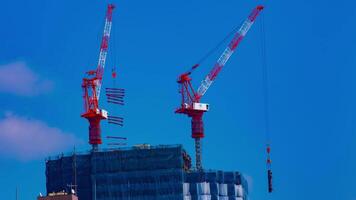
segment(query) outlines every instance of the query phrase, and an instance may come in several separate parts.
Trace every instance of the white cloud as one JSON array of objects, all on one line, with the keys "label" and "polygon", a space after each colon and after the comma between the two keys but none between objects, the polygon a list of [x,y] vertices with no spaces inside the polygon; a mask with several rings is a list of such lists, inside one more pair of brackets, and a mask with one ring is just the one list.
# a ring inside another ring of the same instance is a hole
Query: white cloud
[{"label": "white cloud", "polygon": [[31,70],[25,62],[19,62],[15,62],[3,65],[0,66],[0,92],[9,93],[24,96],[35,96],[44,93],[49,92],[52,88],[53,85],[51,81],[42,78],[37,74]]},{"label": "white cloud", "polygon": [[31,119],[14,115],[8,112],[3,119],[0,119],[0,153],[4,156],[26,161],[26,160],[39,159],[45,158],[51,154],[55,154],[67,150],[77,144],[82,142],[73,135],[66,133],[57,128],[48,126],[47,124],[39,120]]}]

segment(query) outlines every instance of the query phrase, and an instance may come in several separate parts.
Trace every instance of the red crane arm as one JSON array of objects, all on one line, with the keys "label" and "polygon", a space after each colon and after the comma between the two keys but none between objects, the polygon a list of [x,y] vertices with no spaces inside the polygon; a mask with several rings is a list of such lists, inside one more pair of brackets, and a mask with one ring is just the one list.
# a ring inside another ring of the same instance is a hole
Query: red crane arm
[{"label": "red crane arm", "polygon": [[103,76],[108,48],[112,23],[112,12],[115,7],[113,4],[109,4],[107,10],[106,14],[105,23],[102,39],[100,48],[100,52],[99,56],[98,65],[96,71],[97,85],[96,90],[96,94],[97,100],[99,100],[101,87],[102,83]]},{"label": "red crane arm", "polygon": [[260,11],[262,11],[264,7],[260,5],[253,9],[253,10],[236,33],[233,38],[232,40],[221,55],[210,72],[202,82],[197,91],[196,97],[198,101],[204,95],[215,79],[232,54],[233,54],[237,47],[249,30],[250,28],[253,24]]}]

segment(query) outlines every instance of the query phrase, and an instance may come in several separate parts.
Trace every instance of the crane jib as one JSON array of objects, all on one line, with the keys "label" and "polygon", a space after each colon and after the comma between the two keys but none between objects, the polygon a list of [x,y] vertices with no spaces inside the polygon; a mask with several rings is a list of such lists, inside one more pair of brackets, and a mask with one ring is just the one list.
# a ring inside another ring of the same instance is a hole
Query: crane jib
[{"label": "crane jib", "polygon": [[197,91],[199,98],[203,96],[211,85],[221,70],[234,52],[239,44],[247,33],[253,24],[260,11],[263,9],[263,6],[257,6],[251,13],[248,18],[247,18],[234,36],[232,40],[223,52],[217,61],[213,68],[201,83]]},{"label": "crane jib", "polygon": [[112,13],[111,13],[113,8],[112,8],[107,15],[105,22],[104,30],[102,38],[102,40],[100,48],[100,52],[99,56],[97,72],[96,76],[99,81],[98,82],[96,90],[96,96],[99,101],[101,88],[102,83],[103,71],[104,71],[109,42],[111,29],[112,25]]}]

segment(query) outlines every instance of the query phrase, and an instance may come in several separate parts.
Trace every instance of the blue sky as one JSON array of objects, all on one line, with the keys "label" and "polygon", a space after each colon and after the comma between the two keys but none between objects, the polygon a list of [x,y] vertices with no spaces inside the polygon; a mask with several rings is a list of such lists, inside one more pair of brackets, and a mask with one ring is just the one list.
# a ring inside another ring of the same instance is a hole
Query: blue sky
[{"label": "blue sky", "polygon": [[[176,77],[193,64],[245,18],[253,7],[262,2],[267,6],[264,11],[266,35],[269,82],[269,101],[273,167],[275,191],[271,196],[266,191],[264,115],[260,23],[259,19],[202,100],[210,104],[211,110],[205,116],[206,137],[203,144],[203,164],[205,168],[241,171],[251,177],[251,190],[250,199],[260,200],[335,199],[356,200],[356,169],[356,144],[356,83],[353,78],[356,74],[355,22],[356,12],[355,3],[351,1],[280,1],[217,1],[189,0],[175,1],[154,0],[150,1],[113,1],[118,6],[114,13],[113,34],[103,86],[111,86],[110,69],[115,63],[118,70],[118,85],[127,90],[126,105],[122,107],[111,106],[102,101],[102,107],[126,119],[124,129],[103,124],[104,135],[127,136],[129,145],[140,143],[163,144],[182,144],[193,156],[193,141],[190,137],[190,122],[187,117],[174,114],[174,110],[179,104]],[[69,152],[74,144],[81,150],[87,150],[87,122],[79,116],[82,111],[81,82],[84,72],[96,66],[105,10],[107,1],[33,1],[19,0],[15,1],[2,1],[0,8],[0,96],[0,145],[0,183],[3,199],[14,199],[16,185],[20,192],[20,199],[34,199],[39,192],[45,192],[44,157],[62,152]],[[218,53],[207,60],[193,76],[195,86],[204,77],[218,57]],[[49,138],[53,141],[44,146],[42,141]]]}]

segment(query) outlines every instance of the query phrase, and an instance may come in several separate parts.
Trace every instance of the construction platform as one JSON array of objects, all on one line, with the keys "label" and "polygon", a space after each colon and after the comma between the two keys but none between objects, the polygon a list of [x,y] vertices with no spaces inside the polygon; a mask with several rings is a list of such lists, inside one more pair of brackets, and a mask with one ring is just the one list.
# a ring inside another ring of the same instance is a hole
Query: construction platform
[{"label": "construction platform", "polygon": [[55,157],[51,157],[46,160],[46,183],[47,193],[70,190],[74,188],[80,200],[172,200],[247,200],[248,192],[248,185],[244,177],[238,172],[226,172],[218,170],[208,170],[198,171],[190,169],[190,158],[181,145],[161,145],[157,146],[143,145],[139,145],[129,148],[121,148],[113,150],[100,150],[96,152],[73,153],[66,155],[63,154]]}]

